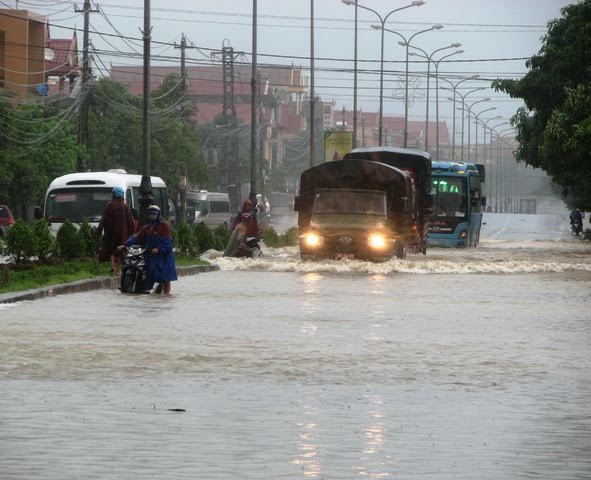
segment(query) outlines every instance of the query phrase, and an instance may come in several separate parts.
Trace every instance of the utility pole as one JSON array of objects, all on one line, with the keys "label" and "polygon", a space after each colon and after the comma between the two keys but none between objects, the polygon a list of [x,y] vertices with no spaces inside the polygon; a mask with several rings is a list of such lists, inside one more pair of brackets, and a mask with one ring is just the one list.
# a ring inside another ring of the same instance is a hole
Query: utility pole
[{"label": "utility pole", "polygon": [[[88,53],[89,45],[89,14],[98,12],[98,9],[91,9],[90,0],[84,0],[83,8],[79,9],[75,6],[75,12],[84,14],[83,29],[83,57],[80,100],[79,121],[79,143],[86,146],[88,143],[88,81],[91,76],[91,69],[89,65],[89,57]],[[86,168],[82,157],[78,157],[77,166],[78,171],[84,171]]]},{"label": "utility pole", "polygon": [[[182,223],[186,223],[186,191],[189,186],[188,181],[188,168],[186,162],[182,162],[178,188],[179,192],[177,222]],[[183,97],[186,97],[188,87],[187,83],[186,63],[185,50],[188,48],[197,48],[192,44],[188,46],[184,32],[181,38],[180,46],[177,46],[175,41],[175,48],[181,49],[181,87]],[[182,106],[181,116],[183,123],[186,121],[186,110],[184,106]]]},{"label": "utility pole", "polygon": [[366,147],[365,140],[365,117],[362,117],[362,145],[360,146],[365,147]]},{"label": "utility pole", "polygon": [[142,32],[143,40],[143,158],[144,162],[142,180],[141,178],[139,202],[140,204],[139,221],[140,225],[146,224],[147,209],[153,201],[152,189],[150,173],[150,153],[150,118],[149,113],[150,91],[150,48],[151,36],[150,13],[150,0],[144,0],[144,28]]},{"label": "utility pole", "polygon": [[257,29],[257,0],[253,0],[252,27],[252,49],[251,82],[251,127],[250,150],[250,187],[249,198],[254,205],[256,205],[256,164],[257,142],[256,143],[257,115],[256,109],[257,103]]},{"label": "utility pole", "polygon": [[311,12],[310,13],[310,167],[313,167],[315,163],[315,89],[314,66],[314,0],[311,0],[310,7]]}]

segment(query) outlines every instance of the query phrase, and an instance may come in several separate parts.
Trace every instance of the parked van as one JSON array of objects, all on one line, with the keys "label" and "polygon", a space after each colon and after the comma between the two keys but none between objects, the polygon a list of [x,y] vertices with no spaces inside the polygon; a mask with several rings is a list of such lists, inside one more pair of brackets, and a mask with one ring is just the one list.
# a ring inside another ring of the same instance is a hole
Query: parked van
[{"label": "parked van", "polygon": [[[135,214],[139,213],[139,188],[142,176],[129,174],[122,170],[110,170],[106,172],[87,172],[68,174],[57,178],[52,181],[47,190],[43,213],[39,207],[36,212],[36,217],[40,218],[42,216],[50,223],[53,231],[57,231],[65,219],[69,219],[72,223],[80,223],[86,219],[92,226],[97,226],[106,203],[112,198],[112,189],[118,185],[125,190],[125,201]],[[159,206],[163,217],[168,218],[169,214],[169,198],[164,181],[159,177],[151,177],[153,201],[152,203]]]},{"label": "parked van", "polygon": [[187,208],[187,222],[192,224],[197,223],[204,222],[208,227],[213,229],[221,225],[223,225],[229,228],[231,221],[230,199],[228,193],[210,192],[203,190],[188,190],[186,194]]}]

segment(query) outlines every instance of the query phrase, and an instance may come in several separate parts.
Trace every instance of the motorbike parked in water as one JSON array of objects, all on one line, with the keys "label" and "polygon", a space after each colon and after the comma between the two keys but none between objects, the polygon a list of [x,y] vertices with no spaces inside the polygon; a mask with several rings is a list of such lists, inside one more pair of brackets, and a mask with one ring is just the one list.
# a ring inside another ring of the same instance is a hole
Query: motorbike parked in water
[{"label": "motorbike parked in water", "polygon": [[578,236],[582,233],[582,223],[580,220],[576,219],[572,221],[571,226],[571,230],[573,235]]},{"label": "motorbike parked in water", "polygon": [[127,247],[126,255],[123,260],[120,287],[121,293],[134,293],[136,294],[145,292],[145,280],[146,276],[145,267],[145,256],[144,258],[145,249],[138,245],[134,245]]}]

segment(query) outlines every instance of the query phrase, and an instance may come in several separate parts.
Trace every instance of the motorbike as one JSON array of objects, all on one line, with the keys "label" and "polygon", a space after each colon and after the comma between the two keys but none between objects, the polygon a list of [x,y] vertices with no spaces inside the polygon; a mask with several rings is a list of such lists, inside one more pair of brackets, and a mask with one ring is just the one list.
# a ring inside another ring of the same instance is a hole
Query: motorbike
[{"label": "motorbike", "polygon": [[145,293],[145,279],[146,275],[145,268],[145,259],[144,257],[145,249],[138,245],[134,245],[127,247],[126,255],[123,259],[120,288],[121,293]]},{"label": "motorbike", "polygon": [[580,220],[576,219],[571,223],[571,230],[573,235],[577,236],[581,234],[582,232],[582,223]]},{"label": "motorbike", "polygon": [[242,242],[239,247],[237,257],[246,258],[254,258],[262,256],[260,244],[257,237],[247,237],[246,242]]}]

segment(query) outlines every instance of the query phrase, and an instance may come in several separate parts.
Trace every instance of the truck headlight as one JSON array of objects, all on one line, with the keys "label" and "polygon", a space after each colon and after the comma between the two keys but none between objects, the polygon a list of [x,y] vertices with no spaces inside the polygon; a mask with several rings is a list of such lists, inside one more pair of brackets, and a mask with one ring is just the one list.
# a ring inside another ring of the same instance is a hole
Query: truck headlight
[{"label": "truck headlight", "polygon": [[379,233],[373,233],[369,235],[368,240],[368,245],[370,248],[377,249],[383,249],[386,247],[387,243],[386,237],[383,234]]},{"label": "truck headlight", "polygon": [[311,248],[318,248],[322,242],[322,238],[317,234],[313,232],[309,232],[303,235],[304,244],[308,247]]}]

